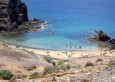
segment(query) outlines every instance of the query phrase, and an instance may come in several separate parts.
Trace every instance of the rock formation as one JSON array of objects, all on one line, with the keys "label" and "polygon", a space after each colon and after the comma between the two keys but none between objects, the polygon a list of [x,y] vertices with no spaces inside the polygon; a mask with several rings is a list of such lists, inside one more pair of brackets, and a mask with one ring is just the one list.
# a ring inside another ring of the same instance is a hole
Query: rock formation
[{"label": "rock formation", "polygon": [[28,20],[27,7],[25,4],[25,3],[22,2],[22,0],[0,0],[0,32],[12,32],[27,31],[31,29],[28,27],[28,23],[30,27],[32,25],[33,27],[33,23],[31,22],[33,22],[39,25],[39,23],[43,22],[44,21],[36,20],[30,21]]},{"label": "rock formation", "polygon": [[98,45],[100,49],[105,50],[110,50],[115,49],[115,38],[113,39],[109,36],[104,33],[104,32],[100,30],[101,31],[96,31],[97,34],[92,37],[88,38],[87,40],[94,43]]}]

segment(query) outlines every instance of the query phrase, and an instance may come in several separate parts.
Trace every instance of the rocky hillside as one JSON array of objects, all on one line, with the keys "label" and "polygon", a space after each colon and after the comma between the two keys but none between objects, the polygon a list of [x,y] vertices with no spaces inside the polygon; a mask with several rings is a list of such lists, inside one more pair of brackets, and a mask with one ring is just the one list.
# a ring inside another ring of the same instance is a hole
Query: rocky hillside
[{"label": "rocky hillside", "polygon": [[[32,23],[32,22],[28,20],[27,7],[24,2],[21,1],[23,0],[0,0],[0,32],[14,32],[23,31],[27,30],[26,31],[30,29],[25,26]],[[38,24],[42,22],[38,20],[37,21]],[[26,23],[25,25],[25,22],[28,22],[28,24]],[[36,20],[34,20],[35,22],[36,24]],[[23,26],[19,26],[22,25],[23,24]]]}]

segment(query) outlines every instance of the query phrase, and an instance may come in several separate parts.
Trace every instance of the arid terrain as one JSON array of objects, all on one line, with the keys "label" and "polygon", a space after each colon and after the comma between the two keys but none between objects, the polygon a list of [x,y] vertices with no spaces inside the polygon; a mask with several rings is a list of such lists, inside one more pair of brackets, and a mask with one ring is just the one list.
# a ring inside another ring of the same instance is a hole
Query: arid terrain
[{"label": "arid terrain", "polygon": [[[0,70],[10,70],[13,74],[14,75],[11,79],[6,81],[1,78],[1,82],[115,82],[115,59],[114,50],[110,52],[108,51],[105,55],[104,53],[99,55],[100,54],[96,55],[98,53],[93,51],[92,56],[90,51],[89,50],[90,54],[88,56],[88,50],[87,53],[82,53],[82,57],[81,55],[77,57],[78,56],[74,56],[71,58],[66,58],[68,57],[62,58],[61,57],[65,54],[63,51],[60,51],[60,54],[58,58],[55,57],[56,53],[59,53],[59,51],[53,51],[55,53],[53,57],[53,55],[52,51],[50,51],[44,50],[43,49],[42,54],[39,49],[38,52],[40,53],[35,53],[34,51],[30,51],[30,49],[20,47],[13,45],[8,44],[0,42]],[[52,66],[52,62],[51,61],[53,58],[57,60],[57,64],[56,66]],[[48,53],[45,55],[44,56],[43,51],[44,51],[44,53]],[[80,55],[76,53],[75,53],[74,55]],[[106,55],[108,54],[112,54],[110,55]],[[62,52],[64,53],[61,54],[61,52]],[[51,56],[50,54],[51,52]],[[79,52],[80,54],[80,51]]]}]

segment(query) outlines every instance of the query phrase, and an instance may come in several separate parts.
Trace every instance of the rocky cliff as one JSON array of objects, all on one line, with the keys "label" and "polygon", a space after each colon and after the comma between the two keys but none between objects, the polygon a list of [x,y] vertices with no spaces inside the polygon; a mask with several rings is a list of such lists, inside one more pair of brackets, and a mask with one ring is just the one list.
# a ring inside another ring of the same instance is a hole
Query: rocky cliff
[{"label": "rocky cliff", "polygon": [[31,24],[33,27],[33,23],[31,22],[33,22],[39,25],[40,27],[39,23],[43,22],[44,21],[36,20],[30,21],[28,20],[27,7],[24,2],[21,1],[23,0],[0,0],[0,32],[12,32],[27,31],[31,29],[27,26],[30,26],[31,28]]}]

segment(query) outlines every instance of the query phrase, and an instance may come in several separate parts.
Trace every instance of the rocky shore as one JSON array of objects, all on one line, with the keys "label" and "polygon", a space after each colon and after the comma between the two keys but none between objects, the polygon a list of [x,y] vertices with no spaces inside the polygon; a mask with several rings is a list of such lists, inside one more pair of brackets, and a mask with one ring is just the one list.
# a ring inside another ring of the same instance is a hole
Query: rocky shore
[{"label": "rocky shore", "polygon": [[87,39],[89,41],[96,44],[97,45],[98,45],[101,50],[111,50],[115,49],[115,38],[113,38],[109,36],[101,30],[99,31],[95,31],[96,34],[94,36]]},{"label": "rocky shore", "polygon": [[46,21],[42,21],[37,19],[29,20],[28,16],[28,12],[26,4],[23,2],[21,1],[23,0],[0,0],[0,33],[13,32],[20,32],[31,31],[41,28],[41,24],[44,24],[45,22]]}]

